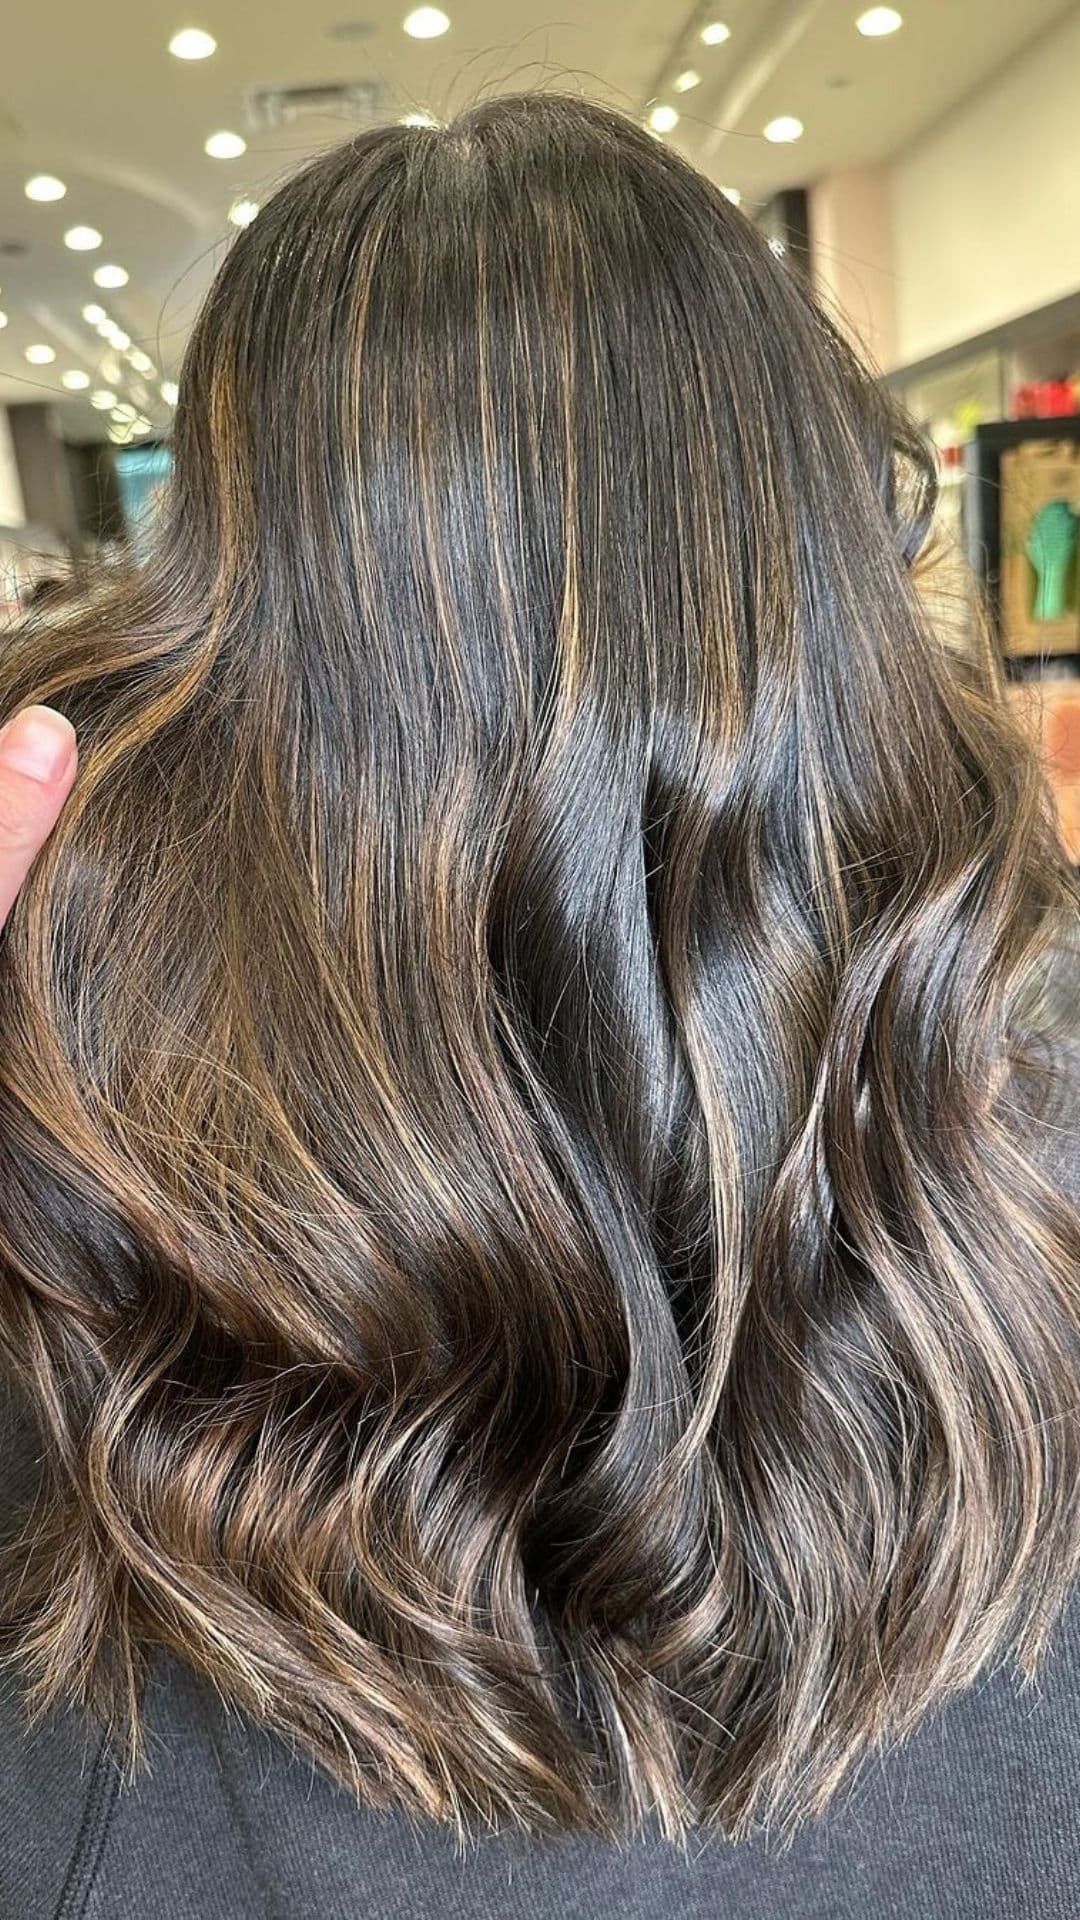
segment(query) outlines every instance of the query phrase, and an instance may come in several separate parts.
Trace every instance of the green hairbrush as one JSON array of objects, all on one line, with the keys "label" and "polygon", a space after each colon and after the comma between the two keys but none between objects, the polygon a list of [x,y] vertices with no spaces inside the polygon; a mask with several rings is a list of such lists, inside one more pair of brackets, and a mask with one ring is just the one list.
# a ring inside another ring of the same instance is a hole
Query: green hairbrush
[{"label": "green hairbrush", "polygon": [[1036,588],[1033,617],[1037,621],[1059,620],[1067,611],[1066,594],[1068,571],[1076,550],[1079,517],[1069,503],[1062,499],[1045,503],[1033,517],[1026,542],[1026,551],[1036,573]]}]

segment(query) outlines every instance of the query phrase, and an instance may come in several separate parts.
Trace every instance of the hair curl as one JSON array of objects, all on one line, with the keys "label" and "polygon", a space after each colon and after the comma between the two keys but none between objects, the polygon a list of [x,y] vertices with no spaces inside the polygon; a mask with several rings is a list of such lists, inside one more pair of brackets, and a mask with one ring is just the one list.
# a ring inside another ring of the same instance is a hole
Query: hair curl
[{"label": "hair curl", "polygon": [[231,246],[191,340],[176,421],[176,473],[158,551],[139,577],[10,641],[0,664],[2,702],[53,701],[77,724],[83,758],[74,798],[10,921],[0,958],[0,1337],[44,1428],[47,1478],[7,1611],[37,1705],[70,1696],[102,1714],[135,1758],[147,1658],[166,1647],[364,1796],[440,1819],[616,1833],[793,1822],[824,1805],[855,1759],[1008,1652],[1035,1663],[1078,1563],[1080,1242],[1076,1213],[1033,1158],[1016,1105],[1023,987],[1070,897],[1039,774],[982,656],[960,673],[933,632],[914,573],[933,505],[929,456],[791,271],[719,192],[628,122],[577,101],[522,97],[476,107],[444,130],[383,128],[324,156],[284,187]]}]

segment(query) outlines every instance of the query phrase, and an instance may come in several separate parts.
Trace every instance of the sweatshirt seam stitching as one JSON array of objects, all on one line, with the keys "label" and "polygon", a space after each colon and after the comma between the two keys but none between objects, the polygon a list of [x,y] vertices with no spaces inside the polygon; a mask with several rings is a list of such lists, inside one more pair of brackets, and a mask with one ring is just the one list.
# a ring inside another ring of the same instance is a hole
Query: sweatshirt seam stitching
[{"label": "sweatshirt seam stitching", "polygon": [[254,1840],[254,1836],[244,1810],[233,1763],[230,1728],[227,1722],[220,1730],[211,1719],[208,1724],[210,1744],[216,1761],[222,1794],[227,1813],[245,1858],[251,1883],[261,1903],[265,1920],[280,1920],[280,1911],[276,1893],[265,1874]]},{"label": "sweatshirt seam stitching", "polygon": [[53,1920],[85,1920],[90,1898],[96,1886],[107,1839],[117,1801],[120,1779],[118,1770],[112,1764],[107,1742],[103,1735],[95,1757],[84,1811]]}]

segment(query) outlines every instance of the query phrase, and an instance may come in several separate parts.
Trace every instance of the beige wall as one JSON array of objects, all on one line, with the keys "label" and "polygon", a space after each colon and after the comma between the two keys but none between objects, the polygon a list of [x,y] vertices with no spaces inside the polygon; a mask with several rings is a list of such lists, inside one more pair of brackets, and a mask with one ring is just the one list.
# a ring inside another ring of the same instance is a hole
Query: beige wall
[{"label": "beige wall", "polygon": [[902,365],[1080,289],[1080,9],[1077,5],[1060,25],[1038,40],[990,84],[895,162],[892,171],[894,257],[896,272],[896,357]]},{"label": "beige wall", "polygon": [[886,371],[895,361],[895,275],[892,238],[891,180],[885,167],[869,167],[836,172],[820,180],[810,191],[810,231],[815,289],[826,305],[876,365]]},{"label": "beige wall", "polygon": [[25,509],[6,408],[0,407],[0,526],[19,527],[25,523]]}]

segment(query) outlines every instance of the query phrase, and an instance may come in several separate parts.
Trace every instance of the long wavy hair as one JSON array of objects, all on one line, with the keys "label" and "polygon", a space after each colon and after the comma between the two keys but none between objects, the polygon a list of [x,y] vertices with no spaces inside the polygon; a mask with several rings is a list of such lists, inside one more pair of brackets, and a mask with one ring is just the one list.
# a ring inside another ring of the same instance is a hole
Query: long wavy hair
[{"label": "long wavy hair", "polygon": [[44,1483],[8,1589],[9,1646],[37,1707],[72,1699],[101,1716],[136,1767],[147,1664],[164,1648],[363,1796],[441,1820],[613,1834],[793,1823],[826,1803],[855,1761],[998,1659],[1037,1662],[1077,1566],[1080,1537],[1080,1232],[1075,1211],[1028,1147],[1017,1089],[1032,968],[1074,903],[1035,759],[1013,727],[986,651],[959,670],[929,619],[917,577],[935,490],[928,452],[789,268],[721,194],[633,124],[584,103],[546,96],[484,103],[443,129],[380,128],[325,156],[283,187],[229,250],[195,330],[183,371],[167,520],[145,571],[6,645],[1,702],[52,701],[78,726],[82,765],[73,798],[7,929],[0,960],[0,1334],[42,1429]]}]

